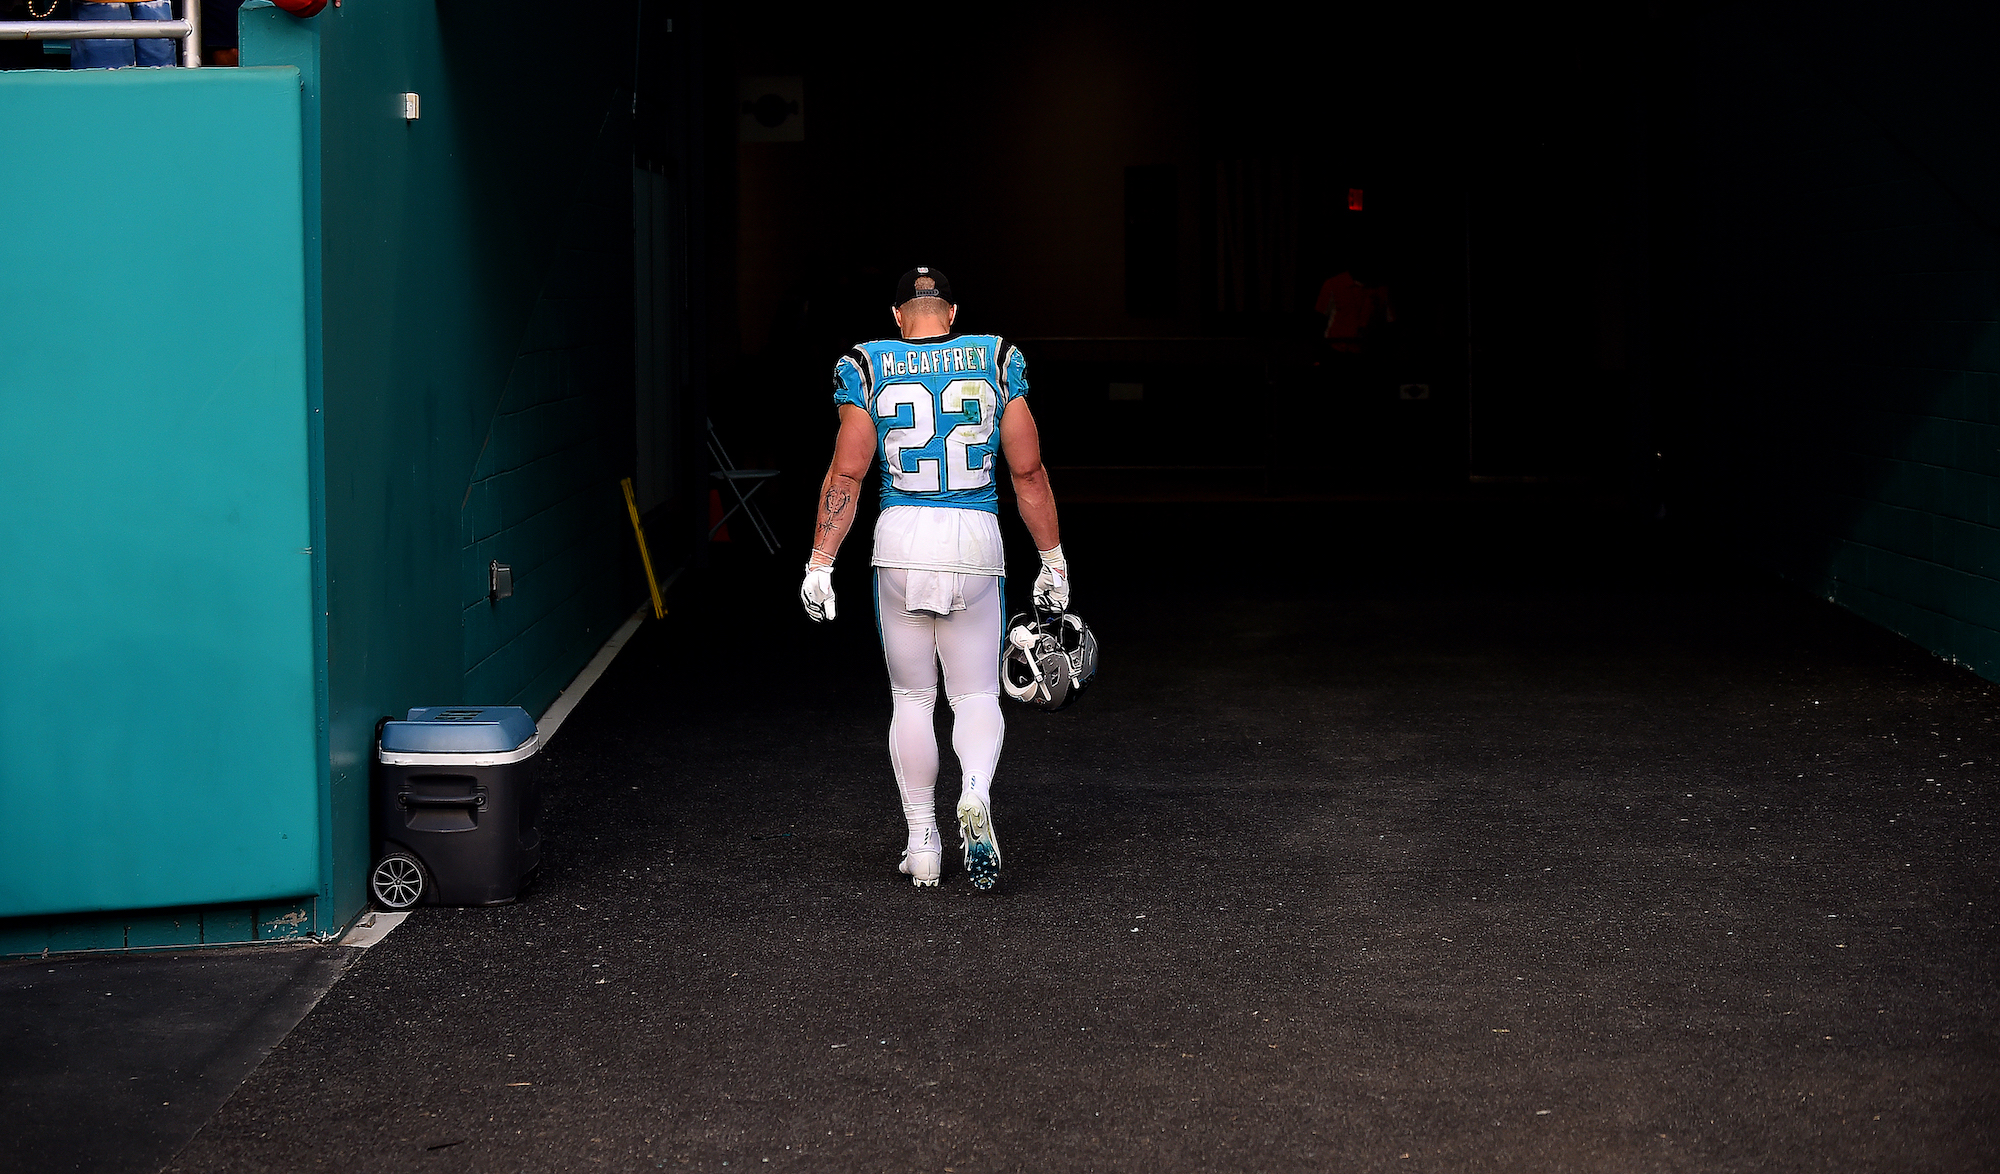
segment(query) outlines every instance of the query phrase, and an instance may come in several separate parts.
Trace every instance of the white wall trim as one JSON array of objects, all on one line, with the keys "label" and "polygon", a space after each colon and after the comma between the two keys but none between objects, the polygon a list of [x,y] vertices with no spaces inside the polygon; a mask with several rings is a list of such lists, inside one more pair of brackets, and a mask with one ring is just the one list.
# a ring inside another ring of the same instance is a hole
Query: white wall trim
[{"label": "white wall trim", "polygon": [[562,724],[640,626],[651,610],[650,600],[641,605],[601,647],[591,660],[559,695],[537,721],[541,748],[546,748]]}]

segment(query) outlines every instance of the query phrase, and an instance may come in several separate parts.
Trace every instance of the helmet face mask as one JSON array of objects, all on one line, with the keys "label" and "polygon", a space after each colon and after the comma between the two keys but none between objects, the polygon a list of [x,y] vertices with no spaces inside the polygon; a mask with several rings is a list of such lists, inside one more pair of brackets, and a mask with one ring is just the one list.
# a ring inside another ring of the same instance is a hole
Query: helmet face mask
[{"label": "helmet face mask", "polygon": [[1023,613],[1009,620],[1001,668],[1002,687],[1013,699],[1050,712],[1066,708],[1095,678],[1098,660],[1097,639],[1084,621],[1070,613]]},{"label": "helmet face mask", "polygon": [[1060,630],[1056,638],[1070,664],[1073,690],[1079,693],[1095,680],[1098,662],[1098,645],[1096,636],[1082,619],[1071,613],[1064,613],[1058,619]]}]

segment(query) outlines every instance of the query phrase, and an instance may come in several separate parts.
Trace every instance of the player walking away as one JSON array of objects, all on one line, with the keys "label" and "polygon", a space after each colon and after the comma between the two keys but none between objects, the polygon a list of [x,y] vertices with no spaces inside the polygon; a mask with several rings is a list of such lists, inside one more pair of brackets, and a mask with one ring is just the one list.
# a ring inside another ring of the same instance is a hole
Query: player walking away
[{"label": "player walking away", "polygon": [[851,348],[834,366],[834,394],[840,425],[818,508],[816,536],[800,595],[815,622],[836,617],[831,570],[871,464],[882,468],[881,509],[873,549],[875,607],[891,686],[890,758],[909,830],[900,869],[919,887],[939,884],[943,850],[934,802],[939,756],[933,723],[940,660],[953,721],[952,744],[964,771],[957,809],[966,873],[976,887],[989,890],[1000,876],[1001,854],[992,816],[991,785],[1005,730],[998,698],[1004,611],[1004,562],[998,518],[995,451],[1004,454],[1023,519],[1042,556],[1034,596],[1044,609],[1066,610],[1069,592],[1054,500],[1041,459],[1038,430],[1025,398],[1029,386],[1021,351],[997,335],[953,333],[956,308],[948,280],[933,268],[917,268],[899,279],[892,312],[902,336]]}]

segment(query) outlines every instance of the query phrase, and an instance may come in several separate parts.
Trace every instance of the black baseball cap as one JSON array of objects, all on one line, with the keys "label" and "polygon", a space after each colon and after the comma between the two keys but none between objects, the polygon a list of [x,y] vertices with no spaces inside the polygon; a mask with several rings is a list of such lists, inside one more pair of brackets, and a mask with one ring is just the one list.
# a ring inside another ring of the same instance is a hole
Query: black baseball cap
[{"label": "black baseball cap", "polygon": [[[930,267],[919,267],[906,272],[898,281],[893,305],[899,308],[914,298],[938,297],[948,304],[954,304],[949,281],[942,272]],[[925,288],[919,288],[920,281],[929,283]]]}]

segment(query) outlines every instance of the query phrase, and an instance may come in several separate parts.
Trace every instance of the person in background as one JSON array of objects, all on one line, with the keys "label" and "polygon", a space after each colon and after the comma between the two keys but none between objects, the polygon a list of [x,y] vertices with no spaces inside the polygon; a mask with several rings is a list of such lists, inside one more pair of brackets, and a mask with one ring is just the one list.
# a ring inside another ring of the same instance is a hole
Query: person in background
[{"label": "person in background", "polygon": [[1389,291],[1360,247],[1354,247],[1342,269],[1322,283],[1314,307],[1323,320],[1320,351],[1311,366],[1329,423],[1326,436],[1308,435],[1292,429],[1279,429],[1266,446],[1283,471],[1266,477],[1297,479],[1286,487],[1295,489],[1337,482],[1366,485],[1380,475],[1389,423],[1383,416],[1390,381],[1384,348],[1386,330],[1396,317]]},{"label": "person in background", "polygon": [[[45,43],[37,40],[0,40],[0,70],[39,69],[63,68],[63,57],[45,51]],[[18,22],[74,19],[67,0],[0,0],[0,21]]]},{"label": "person in background", "polygon": [[1358,355],[1365,351],[1370,335],[1384,325],[1396,322],[1395,313],[1388,289],[1357,265],[1327,279],[1320,290],[1315,307],[1317,313],[1326,315],[1324,337],[1333,351]]},{"label": "person in background", "polygon": [[[70,67],[74,69],[118,68],[135,66],[164,67],[177,65],[178,41],[164,38],[130,39],[76,39],[72,44]],[[84,21],[169,21],[174,19],[171,0],[141,0],[131,3],[100,3],[77,0],[73,19]]]},{"label": "person in background", "polygon": [[1373,400],[1386,384],[1381,337],[1396,319],[1388,288],[1376,278],[1373,266],[1358,260],[1323,283],[1314,307],[1317,312],[1326,316],[1323,337],[1328,350],[1319,363],[1335,398],[1356,404]]}]

